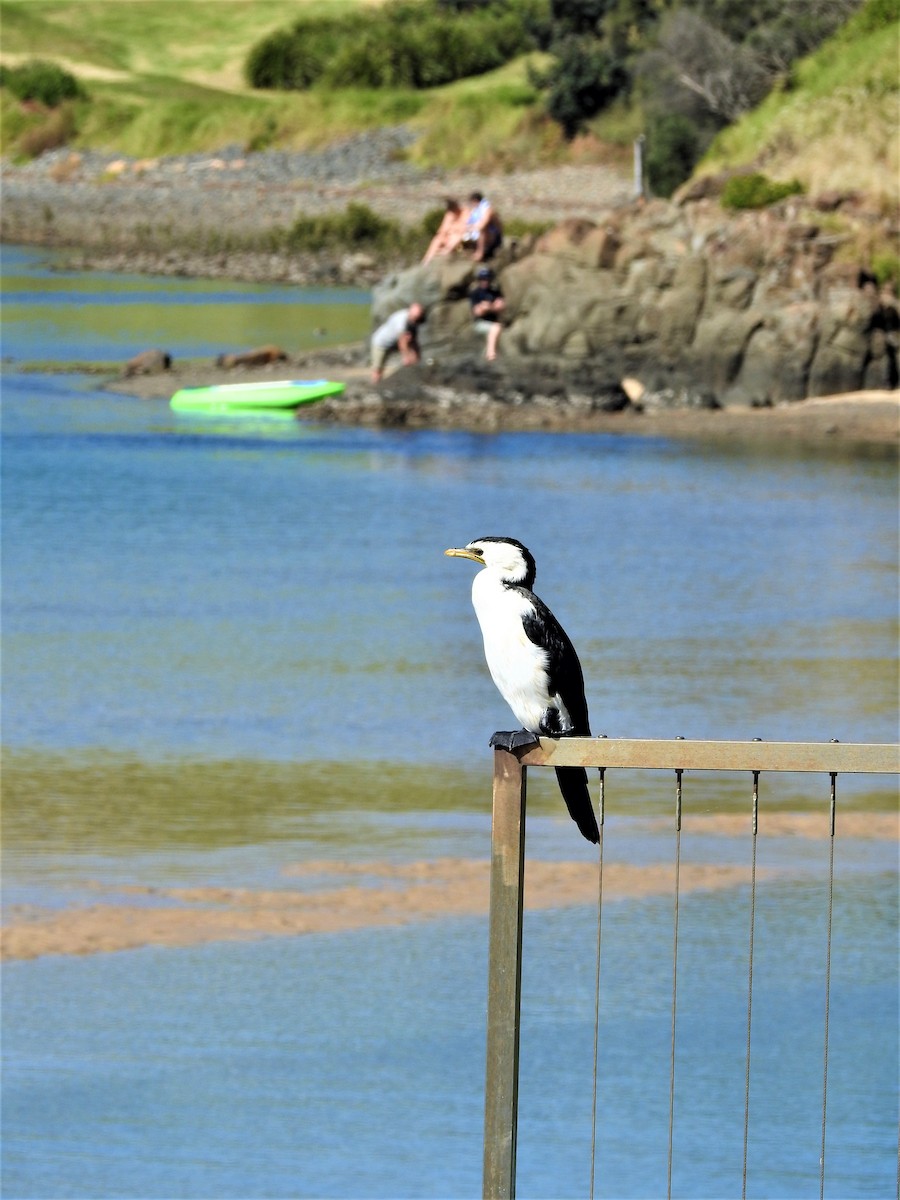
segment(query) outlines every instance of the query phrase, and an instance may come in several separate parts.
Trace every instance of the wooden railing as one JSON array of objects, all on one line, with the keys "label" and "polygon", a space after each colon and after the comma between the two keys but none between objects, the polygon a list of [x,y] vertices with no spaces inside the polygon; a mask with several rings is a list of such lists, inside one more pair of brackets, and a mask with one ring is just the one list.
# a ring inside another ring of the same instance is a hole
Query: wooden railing
[{"label": "wooden railing", "polygon": [[[830,906],[835,828],[835,780],[839,774],[900,774],[900,744],[798,743],[570,738],[557,740],[543,739],[514,752],[495,747],[494,757],[488,1008],[483,1193],[486,1200],[511,1200],[515,1195],[525,849],[526,783],[527,767],[580,766],[600,769],[673,770],[677,775],[679,803],[676,813],[676,830],[680,834],[680,790],[683,771],[749,772],[752,776],[754,859],[755,855],[757,785],[760,772],[820,773],[830,778],[831,846]],[[826,999],[825,1062],[822,1114],[821,1192],[824,1188],[825,1106],[827,1087],[827,1003]],[[600,870],[602,866],[603,799],[597,819],[601,829]],[[746,1123],[744,1178],[746,1188]],[[674,1060],[674,998],[673,994],[673,1056]]]}]

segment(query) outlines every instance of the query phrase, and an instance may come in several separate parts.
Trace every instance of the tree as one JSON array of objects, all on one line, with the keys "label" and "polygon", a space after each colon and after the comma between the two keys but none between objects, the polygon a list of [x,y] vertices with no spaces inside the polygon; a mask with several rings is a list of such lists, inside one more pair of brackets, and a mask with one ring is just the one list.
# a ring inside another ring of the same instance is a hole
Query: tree
[{"label": "tree", "polygon": [[[689,9],[681,8],[669,13],[661,24],[657,49],[646,56],[641,73],[645,80],[658,81],[650,90],[659,90],[662,82],[674,83],[686,93],[723,124],[732,122],[758,104],[771,88],[772,76],[756,53],[746,45],[738,45],[719,30]],[[678,108],[682,115],[689,115],[694,104],[686,103]]]},{"label": "tree", "polygon": [[548,115],[561,126],[565,137],[570,140],[583,129],[585,122],[595,115],[623,90],[628,81],[628,75],[623,65],[612,56],[596,38],[568,36],[554,46],[555,61],[548,71],[541,74],[533,72],[530,77],[535,86],[548,89],[545,102]]},{"label": "tree", "polygon": [[608,0],[550,0],[550,17],[556,41],[571,35],[597,34],[602,20],[610,6]]}]

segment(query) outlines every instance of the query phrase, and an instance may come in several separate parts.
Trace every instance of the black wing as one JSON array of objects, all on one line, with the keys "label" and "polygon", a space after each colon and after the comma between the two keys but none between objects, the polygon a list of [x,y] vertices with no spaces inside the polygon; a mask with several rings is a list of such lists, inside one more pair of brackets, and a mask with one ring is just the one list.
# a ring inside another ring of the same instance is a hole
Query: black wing
[{"label": "black wing", "polygon": [[572,720],[573,728],[567,732],[577,736],[590,736],[590,728],[582,668],[576,652],[567,634],[548,607],[534,594],[530,592],[529,596],[534,608],[534,613],[526,615],[523,622],[526,635],[534,644],[545,647],[549,654],[549,686],[551,693],[560,696]]}]

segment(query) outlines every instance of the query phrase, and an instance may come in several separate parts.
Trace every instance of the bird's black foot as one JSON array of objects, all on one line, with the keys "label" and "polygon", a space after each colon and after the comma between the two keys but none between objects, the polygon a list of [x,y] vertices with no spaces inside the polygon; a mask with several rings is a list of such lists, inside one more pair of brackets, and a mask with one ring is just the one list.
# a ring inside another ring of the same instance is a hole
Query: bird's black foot
[{"label": "bird's black foot", "polygon": [[492,748],[501,748],[511,752],[517,749],[527,748],[539,743],[539,738],[528,730],[523,729],[514,731],[498,731],[493,734],[489,743]]}]

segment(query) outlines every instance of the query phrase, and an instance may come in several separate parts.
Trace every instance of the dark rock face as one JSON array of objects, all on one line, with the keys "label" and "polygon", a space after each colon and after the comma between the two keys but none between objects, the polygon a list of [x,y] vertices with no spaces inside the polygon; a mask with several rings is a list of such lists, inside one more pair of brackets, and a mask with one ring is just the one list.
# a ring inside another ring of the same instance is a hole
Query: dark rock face
[{"label": "dark rock face", "polygon": [[532,243],[506,249],[493,265],[508,306],[499,357],[482,380],[476,367],[465,368],[461,351],[478,356],[481,344],[472,332],[467,294],[474,281],[474,262],[459,256],[389,275],[374,291],[374,319],[381,320],[396,308],[418,299],[430,312],[421,337],[423,357],[438,388],[442,373],[451,369],[456,387],[482,390],[513,404],[519,396],[583,397],[589,405],[629,403],[618,383],[628,376],[642,384],[641,407],[765,407],[811,396],[897,385],[898,303],[893,290],[878,292],[870,276],[853,264],[835,261],[836,242],[787,203],[768,210],[727,217],[713,201],[685,205],[656,202],[613,211],[604,222],[568,219]]}]

